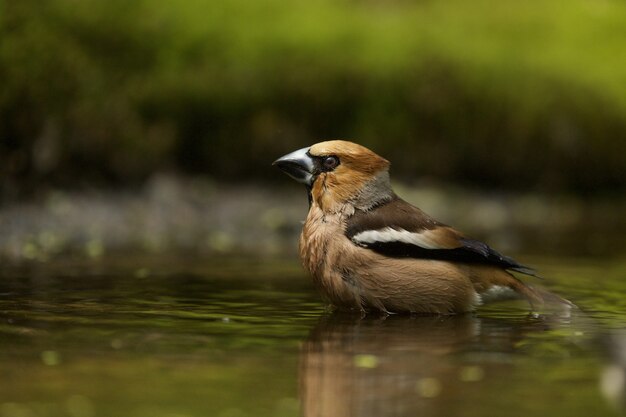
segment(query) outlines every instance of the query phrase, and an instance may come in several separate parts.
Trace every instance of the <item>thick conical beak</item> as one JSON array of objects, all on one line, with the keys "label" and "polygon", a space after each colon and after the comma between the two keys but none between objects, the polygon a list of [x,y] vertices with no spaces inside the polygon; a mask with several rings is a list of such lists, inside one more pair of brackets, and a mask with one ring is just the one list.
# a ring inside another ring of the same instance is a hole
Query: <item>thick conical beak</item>
[{"label": "thick conical beak", "polygon": [[312,157],[308,154],[309,148],[307,147],[288,154],[274,161],[273,164],[278,167],[295,180],[310,186],[314,180],[316,169],[315,162]]}]

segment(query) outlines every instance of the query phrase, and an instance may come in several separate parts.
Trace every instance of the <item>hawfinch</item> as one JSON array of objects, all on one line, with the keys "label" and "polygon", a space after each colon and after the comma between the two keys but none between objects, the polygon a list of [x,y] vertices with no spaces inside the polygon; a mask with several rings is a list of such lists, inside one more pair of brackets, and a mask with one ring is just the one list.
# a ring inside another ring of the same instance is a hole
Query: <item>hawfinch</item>
[{"label": "hawfinch", "polygon": [[472,311],[480,304],[496,299],[521,297],[533,304],[547,301],[568,302],[546,291],[526,285],[508,271],[534,275],[533,271],[510,258],[502,255],[484,243],[465,236],[454,229],[435,220],[419,209],[398,197],[390,185],[388,161],[363,146],[348,141],[335,140],[323,142],[295,151],[276,160],[274,164],[294,179],[306,185],[310,206],[300,238],[300,256],[304,266],[312,276],[317,288],[335,307],[385,313],[455,314]]}]

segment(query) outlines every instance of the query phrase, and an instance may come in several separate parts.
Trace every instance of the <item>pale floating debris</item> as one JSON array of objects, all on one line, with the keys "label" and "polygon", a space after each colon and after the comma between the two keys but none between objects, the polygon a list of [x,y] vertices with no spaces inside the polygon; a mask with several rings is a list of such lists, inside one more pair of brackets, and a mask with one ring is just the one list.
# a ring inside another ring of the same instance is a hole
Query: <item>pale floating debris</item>
[{"label": "pale floating debris", "polygon": [[619,404],[623,402],[624,393],[626,390],[626,371],[619,366],[615,365],[608,366],[602,371],[599,383],[600,386],[600,390],[606,398],[614,404]]},{"label": "pale floating debris", "polygon": [[235,245],[235,241],[233,237],[229,234],[225,232],[221,231],[216,231],[209,235],[207,242],[209,247],[213,250],[220,252],[226,252],[232,249]]},{"label": "pale floating debris", "polygon": [[104,252],[104,247],[103,243],[99,240],[97,239],[93,239],[88,242],[85,246],[85,251],[88,256],[93,259],[98,258],[102,256]]},{"label": "pale floating debris", "polygon": [[354,357],[354,363],[356,367],[369,369],[377,367],[379,363],[379,359],[375,355],[367,354],[359,354]]},{"label": "pale floating debris", "polygon": [[441,383],[438,379],[430,377],[419,379],[416,385],[416,392],[421,396],[425,398],[432,398],[436,397],[441,393],[442,387]]},{"label": "pale floating debris", "polygon": [[58,352],[53,350],[48,350],[41,352],[40,356],[43,363],[48,366],[55,366],[60,364],[60,356]]}]

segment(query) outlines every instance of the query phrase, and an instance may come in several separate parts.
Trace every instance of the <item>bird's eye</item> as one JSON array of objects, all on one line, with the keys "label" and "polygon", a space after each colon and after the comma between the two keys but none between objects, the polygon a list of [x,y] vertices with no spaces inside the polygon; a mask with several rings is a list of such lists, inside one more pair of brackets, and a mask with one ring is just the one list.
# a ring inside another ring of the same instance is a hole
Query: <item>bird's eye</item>
[{"label": "bird's eye", "polygon": [[336,168],[339,164],[339,159],[335,156],[328,156],[323,159],[322,164],[322,171],[326,172],[331,171]]}]

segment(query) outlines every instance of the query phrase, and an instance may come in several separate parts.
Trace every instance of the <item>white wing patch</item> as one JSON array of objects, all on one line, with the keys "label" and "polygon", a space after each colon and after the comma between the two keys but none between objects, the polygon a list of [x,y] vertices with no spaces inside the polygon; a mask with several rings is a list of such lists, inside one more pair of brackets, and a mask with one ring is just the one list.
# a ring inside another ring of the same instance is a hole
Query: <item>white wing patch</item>
[{"label": "white wing patch", "polygon": [[418,233],[409,231],[402,229],[397,230],[390,227],[386,227],[378,230],[371,230],[360,232],[352,237],[352,241],[358,244],[365,244],[382,243],[397,242],[415,245],[425,249],[450,249],[447,247],[443,246],[436,241],[436,236],[432,230],[425,230]]},{"label": "white wing patch", "polygon": [[517,299],[521,296],[511,288],[506,286],[494,285],[482,293],[480,295],[483,303],[487,303],[506,300]]}]

